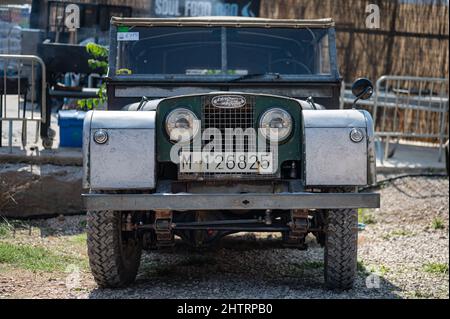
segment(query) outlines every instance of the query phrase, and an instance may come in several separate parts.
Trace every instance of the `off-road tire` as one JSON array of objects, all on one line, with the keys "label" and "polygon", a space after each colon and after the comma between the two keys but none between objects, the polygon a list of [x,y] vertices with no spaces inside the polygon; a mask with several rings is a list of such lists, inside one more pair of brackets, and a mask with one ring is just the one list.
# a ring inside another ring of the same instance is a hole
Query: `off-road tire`
[{"label": "off-road tire", "polygon": [[132,239],[124,240],[121,229],[121,213],[114,211],[101,211],[97,212],[87,212],[87,243],[90,268],[97,285],[102,288],[109,288],[122,287],[131,284],[135,280],[140,263],[142,249],[140,241]]},{"label": "off-road tire", "polygon": [[357,228],[358,218],[356,209],[338,209],[327,211],[326,215],[325,234],[324,265],[325,284],[328,289],[339,290],[346,290],[352,288],[356,276],[357,268]]}]

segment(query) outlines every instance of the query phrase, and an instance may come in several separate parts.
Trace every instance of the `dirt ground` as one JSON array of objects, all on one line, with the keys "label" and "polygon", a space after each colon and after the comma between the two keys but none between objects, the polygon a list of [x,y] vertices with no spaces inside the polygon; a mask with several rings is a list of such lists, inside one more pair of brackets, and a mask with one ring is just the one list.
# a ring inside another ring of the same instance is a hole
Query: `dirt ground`
[{"label": "dirt ground", "polygon": [[136,283],[125,289],[98,289],[90,273],[86,253],[85,216],[63,217],[25,222],[3,221],[0,230],[0,298],[449,298],[449,178],[414,177],[396,180],[380,189],[382,202],[381,209],[360,211],[360,219],[367,226],[359,232],[358,278],[354,289],[346,292],[331,292],[324,289],[323,272],[323,250],[310,238],[308,252],[281,248],[279,234],[239,234],[223,239],[215,250],[191,250],[180,244],[170,251],[145,252]]}]

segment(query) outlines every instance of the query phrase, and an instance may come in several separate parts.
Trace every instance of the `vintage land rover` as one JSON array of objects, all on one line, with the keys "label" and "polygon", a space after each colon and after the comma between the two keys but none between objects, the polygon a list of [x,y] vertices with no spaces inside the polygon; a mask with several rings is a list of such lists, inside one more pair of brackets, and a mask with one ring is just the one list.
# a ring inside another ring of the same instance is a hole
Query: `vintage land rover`
[{"label": "vintage land rover", "polygon": [[[276,20],[253,18],[206,17],[169,19],[112,18],[107,94],[108,100],[107,110],[89,112],[85,118],[83,141],[85,204],[88,214],[88,252],[93,276],[100,287],[117,287],[133,283],[138,270],[142,251],[174,246],[175,236],[196,247],[211,245],[224,236],[239,232],[281,232],[281,241],[287,248],[306,249],[305,237],[311,233],[324,249],[325,286],[332,289],[351,289],[355,277],[357,261],[357,208],[379,208],[380,196],[374,193],[359,193],[358,188],[373,184],[376,178],[372,118],[365,110],[339,110],[340,77],[337,64],[334,23],[331,19],[311,20]],[[357,99],[370,97],[373,88],[368,80],[362,79],[355,81],[353,91]]]}]

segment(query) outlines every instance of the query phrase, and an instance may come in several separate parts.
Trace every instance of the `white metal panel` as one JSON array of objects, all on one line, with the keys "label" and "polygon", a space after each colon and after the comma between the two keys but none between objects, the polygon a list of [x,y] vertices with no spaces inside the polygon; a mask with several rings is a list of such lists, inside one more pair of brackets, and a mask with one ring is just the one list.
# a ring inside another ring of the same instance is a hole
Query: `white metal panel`
[{"label": "white metal panel", "polygon": [[155,111],[92,111],[91,128],[112,128],[117,129],[128,128],[132,129],[147,128],[155,128]]},{"label": "white metal panel", "polygon": [[[352,186],[367,185],[367,140],[365,139],[359,143],[355,143],[351,141],[349,136],[351,128],[347,127],[339,128],[325,128],[321,127],[313,128],[305,128],[305,162],[306,185],[312,186],[329,185]],[[316,113],[321,111],[312,111]],[[367,133],[364,127],[365,135]]]},{"label": "white metal panel", "polygon": [[109,137],[108,142],[104,144],[98,144],[93,141],[93,134],[97,129],[91,129],[90,146],[90,186],[92,190],[119,189],[151,189],[155,187],[155,130],[151,128],[142,128],[138,129],[106,129]]},{"label": "white metal panel", "polygon": [[326,128],[335,127],[366,127],[366,120],[363,111],[355,110],[304,110],[302,112],[304,119],[304,127],[322,127]]}]

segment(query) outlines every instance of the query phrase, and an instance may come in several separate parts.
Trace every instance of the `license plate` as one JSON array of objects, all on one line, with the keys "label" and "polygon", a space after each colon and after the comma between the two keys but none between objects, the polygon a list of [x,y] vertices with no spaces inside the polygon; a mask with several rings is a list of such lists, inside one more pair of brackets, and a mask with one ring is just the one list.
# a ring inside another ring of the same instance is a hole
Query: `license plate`
[{"label": "license plate", "polygon": [[265,152],[219,153],[197,152],[180,152],[180,173],[237,173],[271,174],[275,173],[274,156],[273,152]]}]

